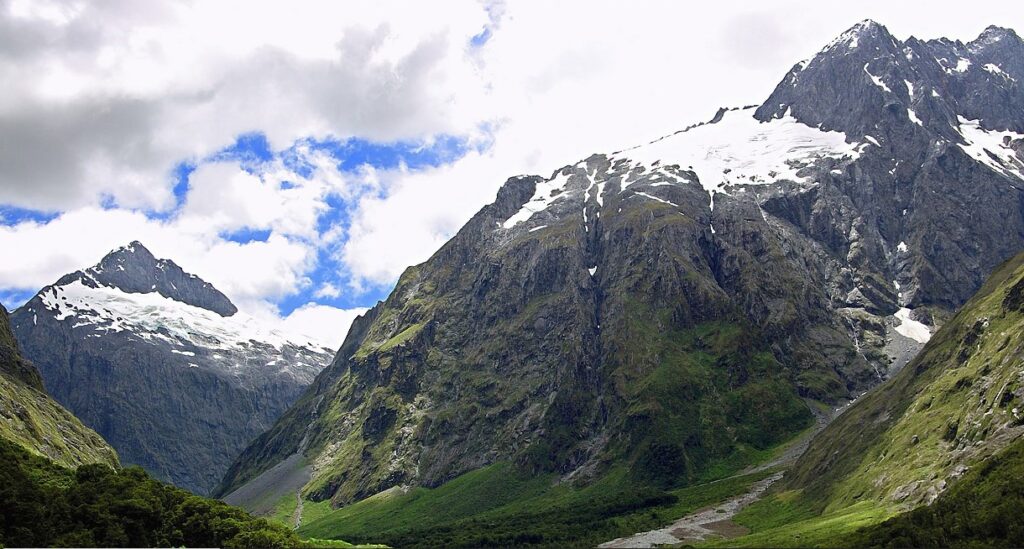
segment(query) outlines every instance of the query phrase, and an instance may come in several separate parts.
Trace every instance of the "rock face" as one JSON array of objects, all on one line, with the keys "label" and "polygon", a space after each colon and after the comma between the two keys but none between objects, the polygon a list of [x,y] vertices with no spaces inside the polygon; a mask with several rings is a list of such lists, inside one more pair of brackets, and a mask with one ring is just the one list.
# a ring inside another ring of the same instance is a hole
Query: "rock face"
[{"label": "rock face", "polygon": [[871,143],[855,172],[838,174],[831,186],[840,192],[844,205],[818,199],[809,204],[811,235],[823,240],[812,228],[831,226],[813,212],[849,205],[857,215],[848,222],[859,238],[839,239],[832,251],[846,252],[851,266],[884,275],[891,273],[902,287],[899,305],[912,308],[933,305],[952,310],[969,298],[996,264],[1018,252],[1024,227],[1020,204],[1024,143],[1024,42],[1011,30],[991,26],[968,45],[947,40],[895,40],[882,25],[866,20],[840,36],[811,60],[796,64],[754,116],[763,122],[791,115],[807,125],[845,132],[848,138]]},{"label": "rock face", "polygon": [[1024,283],[1024,252],[999,267],[980,290],[934,337],[915,359],[895,377],[857,401],[817,437],[785,478],[785,483],[822,509],[833,510],[868,500],[882,506],[910,508],[931,503],[964,472],[977,466],[1024,436],[1024,415],[1020,404],[1024,395],[1024,382],[1020,366],[1024,357],[1024,313],[1014,305]]},{"label": "rock face", "polygon": [[594,478],[613,466],[626,466],[638,482],[666,485],[692,480],[717,461],[782,441],[811,422],[800,396],[831,403],[858,394],[897,371],[948,314],[975,292],[991,268],[1024,246],[1022,135],[1020,40],[1012,31],[992,28],[973,43],[897,41],[880,25],[865,21],[841,36],[813,59],[797,65],[761,107],[721,110],[713,119],[631,150],[592,156],[545,177],[515,177],[429,261],[405,271],[390,297],[354,323],[340,352],[300,400],[234,463],[219,491],[226,494],[296,453],[304,456],[313,468],[305,496],[344,504],[396,485],[435,485],[487,464],[509,459],[525,471],[557,471],[567,480]]},{"label": "rock face", "polygon": [[239,312],[215,287],[183,271],[171,261],[155,258],[142,244],[135,242],[110,253],[96,266],[64,276],[55,284],[45,288],[11,316],[14,331],[26,354],[38,366],[45,384],[54,397],[107,439],[117,449],[124,462],[143,466],[153,475],[200,494],[209,493],[238,452],[288,408],[330,360],[331,351],[301,338],[284,335]]},{"label": "rock face", "polygon": [[33,453],[45,456],[67,468],[89,463],[103,463],[113,467],[118,465],[117,454],[104,440],[46,394],[38,371],[22,357],[10,328],[7,311],[0,305],[0,436],[23,447]]}]

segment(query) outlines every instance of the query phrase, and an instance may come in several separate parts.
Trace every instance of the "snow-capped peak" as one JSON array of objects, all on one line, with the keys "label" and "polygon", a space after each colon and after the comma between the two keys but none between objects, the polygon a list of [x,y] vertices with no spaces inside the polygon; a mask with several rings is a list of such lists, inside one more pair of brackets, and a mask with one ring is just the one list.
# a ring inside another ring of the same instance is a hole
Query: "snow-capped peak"
[{"label": "snow-capped peak", "polygon": [[167,259],[157,259],[140,241],[134,241],[110,252],[95,266],[70,274],[58,281],[57,285],[65,285],[77,279],[87,286],[102,286],[116,288],[128,293],[156,293],[169,299],[211,311],[226,317],[236,313],[237,309],[226,296],[210,284],[195,275],[187,273],[172,261]]},{"label": "snow-capped peak", "polygon": [[[88,330],[86,337],[102,337],[119,333],[151,344],[168,347],[174,354],[192,357],[200,355],[205,364],[219,364],[222,369],[244,375],[252,361],[239,358],[269,354],[277,355],[289,348],[288,355],[295,355],[293,362],[316,360],[315,366],[321,367],[325,358],[330,356],[331,350],[308,338],[286,333],[243,313],[224,317],[212,311],[168,298],[157,293],[129,293],[115,287],[85,284],[82,280],[74,280],[66,284],[50,286],[39,294],[41,305],[52,313],[54,320],[72,322],[72,329]],[[303,353],[316,353],[303,360]],[[303,364],[290,364],[301,369]],[[37,306],[30,301],[27,307]]]}]

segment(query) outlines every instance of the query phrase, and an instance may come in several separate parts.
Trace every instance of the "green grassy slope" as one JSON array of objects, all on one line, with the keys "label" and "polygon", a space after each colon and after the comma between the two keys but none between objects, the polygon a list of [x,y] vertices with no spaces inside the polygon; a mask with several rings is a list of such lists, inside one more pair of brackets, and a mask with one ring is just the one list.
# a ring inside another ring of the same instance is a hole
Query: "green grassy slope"
[{"label": "green grassy slope", "polygon": [[743,492],[753,483],[770,474],[771,470],[673,490],[635,489],[624,470],[614,470],[597,483],[581,488],[553,483],[554,477],[524,477],[517,475],[508,463],[500,463],[464,475],[435,489],[416,488],[405,492],[394,489],[329,513],[299,529],[299,535],[320,538],[342,537],[354,541],[377,541],[398,547],[557,546],[590,546],[640,530],[657,527],[697,509]]},{"label": "green grassy slope", "polygon": [[1024,524],[1021,513],[1024,508],[1024,440],[1019,440],[997,456],[986,461],[968,473],[930,506],[925,506],[864,529],[841,541],[838,545],[852,547],[1024,547]]},{"label": "green grassy slope", "polygon": [[933,498],[948,478],[957,476],[957,470],[996,452],[1022,431],[1019,413],[1012,404],[1024,393],[1018,365],[1024,357],[1024,311],[1005,306],[1008,293],[1024,284],[1024,253],[999,267],[979,292],[936,334],[918,357],[890,381],[862,398],[817,438],[786,480],[786,487],[803,489],[804,495],[830,511],[868,498],[882,505],[899,504],[912,505]]},{"label": "green grassy slope", "polygon": [[116,453],[98,434],[85,426],[72,414],[46,394],[37,370],[32,364],[22,358],[10,328],[6,310],[0,305],[0,437],[13,442],[35,454],[47,457],[62,465],[72,467],[89,463],[98,463],[117,467],[118,461]]},{"label": "green grassy slope", "polygon": [[82,424],[77,418],[44,393],[17,381],[4,374],[0,374],[0,438],[14,442],[32,453],[49,458],[62,465],[71,467],[91,463],[100,463],[110,466],[118,466],[117,453],[96,433]]}]

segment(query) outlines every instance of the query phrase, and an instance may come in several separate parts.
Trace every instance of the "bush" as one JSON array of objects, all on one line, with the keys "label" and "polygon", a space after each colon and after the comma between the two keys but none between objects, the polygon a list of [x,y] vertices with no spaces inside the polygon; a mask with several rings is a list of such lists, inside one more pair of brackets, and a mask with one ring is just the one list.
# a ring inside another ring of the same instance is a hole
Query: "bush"
[{"label": "bush", "polygon": [[117,471],[103,465],[84,465],[74,471],[62,468],[5,440],[0,438],[0,545],[25,546],[84,547],[219,546],[237,548],[259,547],[276,548],[300,547],[301,543],[297,536],[285,526],[252,517],[243,511],[220,502],[202,498],[150,478],[141,468],[133,467]]}]

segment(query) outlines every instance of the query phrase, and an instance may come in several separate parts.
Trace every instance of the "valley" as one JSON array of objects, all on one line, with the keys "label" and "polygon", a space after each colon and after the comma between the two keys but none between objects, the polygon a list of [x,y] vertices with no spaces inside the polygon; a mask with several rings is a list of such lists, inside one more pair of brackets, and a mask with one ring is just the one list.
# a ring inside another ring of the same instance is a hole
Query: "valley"
[{"label": "valley", "polygon": [[[1024,41],[1010,28],[991,25],[968,39],[897,37],[881,23],[866,18],[787,70],[761,103],[722,107],[701,121],[628,148],[593,153],[544,173],[509,176],[484,202],[465,194],[474,211],[454,223],[426,212],[424,194],[395,226],[431,218],[436,244],[413,265],[399,248],[419,246],[411,228],[399,245],[373,247],[373,261],[355,262],[350,240],[374,235],[367,212],[408,189],[394,175],[445,178],[451,174],[421,158],[431,146],[451,146],[445,154],[486,160],[494,141],[437,136],[422,144],[308,138],[285,149],[264,134],[243,134],[233,147],[180,163],[163,212],[138,208],[124,219],[144,219],[160,249],[183,250],[164,230],[212,231],[190,263],[208,267],[219,288],[135,240],[106,252],[97,263],[0,296],[19,299],[17,309],[0,314],[0,546],[445,547],[1010,547],[1024,544],[1024,298]],[[0,220],[18,218],[0,236],[66,221],[0,205]],[[232,216],[215,209],[219,193],[264,201]],[[35,281],[70,261],[54,251],[52,262],[25,264]],[[123,206],[105,195],[97,214]],[[402,266],[391,279],[380,265],[385,260]],[[475,132],[501,132],[500,124],[477,124]],[[483,48],[491,35],[481,32],[470,43]],[[603,116],[634,116],[614,105]],[[356,49],[384,56],[380,44]],[[334,155],[363,161],[357,168]]]}]

